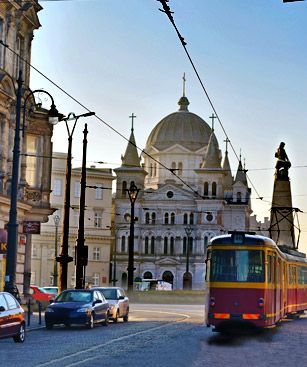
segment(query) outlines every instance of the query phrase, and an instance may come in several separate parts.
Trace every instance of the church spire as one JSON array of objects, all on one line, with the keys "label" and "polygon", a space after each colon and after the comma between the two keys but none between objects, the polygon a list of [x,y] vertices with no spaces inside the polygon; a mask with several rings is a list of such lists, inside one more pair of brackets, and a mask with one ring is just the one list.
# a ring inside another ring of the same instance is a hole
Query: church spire
[{"label": "church spire", "polygon": [[247,186],[248,186],[246,174],[247,171],[244,167],[243,169],[241,157],[241,151],[240,154],[239,163],[235,179],[235,182],[240,182]]},{"label": "church spire", "polygon": [[212,130],[209,140],[206,153],[203,164],[202,163],[202,168],[221,168],[221,160],[220,153],[217,140]]},{"label": "church spire", "polygon": [[228,155],[228,144],[229,140],[227,136],[225,141],[224,139],[224,142],[226,142],[226,148],[225,155],[223,163],[222,168],[224,172],[225,176],[224,180],[225,186],[229,187],[230,186],[233,184],[233,179],[230,166]]},{"label": "church spire", "polygon": [[186,81],[185,74],[184,72],[183,79],[183,92],[182,96],[178,102],[179,107],[179,111],[188,111],[188,105],[190,104],[186,96],[185,97]]},{"label": "church spire", "polygon": [[131,127],[131,132],[129,140],[124,156],[122,156],[122,166],[139,167],[140,167],[140,157],[139,157],[136,145],[134,134],[134,118],[137,118],[136,117],[133,112],[132,115],[128,117],[131,118],[132,122]]}]

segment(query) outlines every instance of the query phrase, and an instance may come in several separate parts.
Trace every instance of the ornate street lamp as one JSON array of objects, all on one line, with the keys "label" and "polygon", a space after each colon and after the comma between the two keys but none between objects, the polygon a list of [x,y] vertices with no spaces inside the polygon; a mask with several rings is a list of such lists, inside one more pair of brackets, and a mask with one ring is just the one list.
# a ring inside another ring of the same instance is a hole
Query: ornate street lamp
[{"label": "ornate street lamp", "polygon": [[24,104],[22,107],[22,87],[23,83],[22,76],[21,70],[17,81],[16,102],[16,117],[15,130],[13,154],[11,188],[11,196],[9,217],[9,221],[7,225],[8,233],[8,243],[6,263],[5,285],[4,290],[19,298],[19,293],[16,284],[16,273],[17,255],[18,233],[17,208],[18,187],[19,171],[20,149],[20,130],[21,110],[23,107],[23,123],[22,130],[24,133],[25,125],[26,106],[30,97],[31,97],[36,93],[45,93],[50,97],[52,104],[49,113],[49,122],[53,125],[57,123],[60,115],[55,106],[52,96],[44,90],[39,89],[39,90],[30,91],[24,99]]},{"label": "ornate street lamp", "polygon": [[54,263],[53,278],[53,285],[56,286],[58,285],[58,272],[57,259],[56,261],[58,254],[58,228],[60,221],[60,217],[59,215],[55,215],[53,218],[55,226],[55,241],[54,245],[55,249]]},{"label": "ornate street lamp", "polygon": [[128,269],[127,267],[128,273],[128,291],[133,291],[133,275],[135,269],[134,266],[134,225],[135,221],[134,210],[136,200],[140,189],[138,189],[134,183],[135,182],[132,182],[129,189],[127,189],[131,205],[130,231],[128,250]]},{"label": "ornate street lamp", "polygon": [[[77,122],[80,117],[88,117],[96,114],[93,112],[89,112],[84,114],[78,115],[73,114],[75,113],[69,113],[68,117],[63,117],[60,121],[65,121],[68,134],[68,149],[66,167],[66,178],[64,204],[64,210],[62,232],[61,248],[61,252],[57,259],[60,264],[59,281],[59,290],[60,292],[67,289],[67,283],[68,263],[74,259],[68,255],[69,241],[69,223],[70,201],[71,182],[72,160],[72,141],[73,135]],[[72,121],[70,120],[74,121],[71,131],[68,126],[68,121]]]},{"label": "ornate street lamp", "polygon": [[184,289],[191,289],[191,277],[189,271],[189,263],[190,249],[190,245],[192,240],[191,233],[192,235],[192,230],[191,226],[189,226],[185,228],[185,230],[187,237],[186,256],[186,272],[185,272],[183,281]]}]

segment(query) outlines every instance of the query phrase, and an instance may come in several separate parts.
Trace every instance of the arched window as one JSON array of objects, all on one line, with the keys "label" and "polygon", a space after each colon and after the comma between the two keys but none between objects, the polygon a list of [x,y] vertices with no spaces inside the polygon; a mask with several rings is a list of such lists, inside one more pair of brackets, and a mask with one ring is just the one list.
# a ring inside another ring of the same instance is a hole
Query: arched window
[{"label": "arched window", "polygon": [[207,252],[208,241],[208,239],[209,241],[208,236],[204,236],[204,254],[208,253]]},{"label": "arched window", "polygon": [[176,168],[176,162],[172,162],[171,167],[172,170],[175,170]]},{"label": "arched window", "polygon": [[174,255],[174,237],[171,237],[170,240],[170,254],[173,255]]},{"label": "arched window", "polygon": [[127,191],[126,192],[127,188],[127,183],[128,182],[124,181],[122,183],[122,196],[125,197],[126,197]]},{"label": "arched window", "polygon": [[171,224],[175,224],[175,214],[173,211],[171,214]]},{"label": "arched window", "polygon": [[146,212],[145,217],[145,223],[148,224],[150,223],[150,216],[149,212]]},{"label": "arched window", "polygon": [[237,202],[240,203],[242,202],[242,193],[241,192],[237,192]]},{"label": "arched window", "polygon": [[215,197],[216,197],[217,193],[217,186],[216,182],[213,182],[212,185],[212,196]]},{"label": "arched window", "polygon": [[150,251],[152,255],[155,254],[155,239],[152,235],[151,240],[151,251]]},{"label": "arched window", "polygon": [[182,162],[179,162],[178,165],[178,175],[182,175],[183,171],[183,166]]},{"label": "arched window", "polygon": [[194,224],[194,214],[192,213],[190,213],[189,220],[189,224]]},{"label": "arched window", "polygon": [[143,276],[143,279],[152,279],[153,277],[152,273],[150,271],[146,271]]},{"label": "arched window", "polygon": [[208,197],[209,193],[209,186],[208,182],[205,182],[204,185],[204,196],[207,197]]},{"label": "arched window", "polygon": [[164,218],[164,224],[169,224],[169,214],[167,213],[165,213]]},{"label": "arched window", "polygon": [[168,238],[166,237],[164,237],[164,255],[167,255],[168,253]]},{"label": "arched window", "polygon": [[192,254],[193,252],[193,237],[189,237],[189,254]]},{"label": "arched window", "polygon": [[183,255],[186,255],[187,251],[187,237],[183,237],[183,252],[182,250]]},{"label": "arched window", "polygon": [[183,217],[183,224],[188,224],[188,215],[186,212]]},{"label": "arched window", "polygon": [[145,249],[144,250],[145,254],[148,254],[149,252],[149,238],[147,235],[145,238]]},{"label": "arched window", "polygon": [[126,252],[126,238],[127,237],[123,236],[121,238],[121,252]]},{"label": "arched window", "polygon": [[151,215],[151,220],[152,224],[156,224],[156,213],[153,212]]}]

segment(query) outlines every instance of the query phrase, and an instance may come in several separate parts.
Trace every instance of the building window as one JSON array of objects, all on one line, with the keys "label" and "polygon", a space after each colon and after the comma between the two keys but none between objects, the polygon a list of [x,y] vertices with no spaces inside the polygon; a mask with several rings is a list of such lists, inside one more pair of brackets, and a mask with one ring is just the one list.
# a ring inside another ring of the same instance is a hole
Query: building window
[{"label": "building window", "polygon": [[145,217],[145,223],[148,224],[150,223],[150,216],[149,212],[146,212]]},{"label": "building window", "polygon": [[127,237],[123,236],[121,238],[121,252],[126,252],[126,238]]},{"label": "building window", "polygon": [[100,211],[98,211],[94,213],[94,227],[99,228],[103,227],[102,226],[102,212]]},{"label": "building window", "polygon": [[74,184],[74,197],[76,198],[80,198],[80,192],[81,186],[79,181],[75,181]]},{"label": "building window", "polygon": [[54,179],[53,184],[53,195],[56,196],[62,196],[62,180],[60,179]]},{"label": "building window", "polygon": [[168,253],[168,238],[166,237],[164,237],[164,252],[163,250],[164,255],[167,255]]},{"label": "building window", "polygon": [[183,224],[188,224],[188,215],[186,212],[183,217]]},{"label": "building window", "polygon": [[95,194],[95,198],[96,200],[100,200],[103,199],[103,193],[102,184],[96,184],[95,187],[96,185]]},{"label": "building window", "polygon": [[207,197],[208,197],[209,193],[209,186],[208,182],[205,182],[204,185],[204,196]]},{"label": "building window", "polygon": [[156,224],[156,213],[153,212],[151,215],[151,220],[152,224]]},{"label": "building window", "polygon": [[241,192],[237,192],[237,202],[240,203],[242,202],[242,193]]},{"label": "building window", "polygon": [[37,246],[36,244],[32,244],[32,256],[33,258],[37,258],[38,256],[38,251]]},{"label": "building window", "polygon": [[216,197],[217,193],[217,186],[216,182],[213,182],[212,185],[212,196],[215,197]]},{"label": "building window", "polygon": [[145,254],[149,254],[149,239],[146,235],[145,240],[145,252],[144,250]]},{"label": "building window", "polygon": [[207,250],[208,240],[208,236],[204,236],[204,252],[205,254]]},{"label": "building window", "polygon": [[153,175],[153,164],[151,163],[150,162],[149,175],[150,176],[152,177]]},{"label": "building window", "polygon": [[171,224],[175,224],[175,214],[173,211],[171,214]]},{"label": "building window", "polygon": [[155,253],[155,238],[153,237],[151,237],[151,254],[154,255]]},{"label": "building window", "polygon": [[176,170],[176,162],[172,162],[171,166],[171,170],[172,172]]},{"label": "building window", "polygon": [[180,177],[183,173],[183,166],[182,162],[179,162],[178,165],[178,175],[180,175]]},{"label": "building window", "polygon": [[143,276],[143,279],[152,279],[153,277],[152,273],[148,271],[146,271]]},{"label": "building window", "polygon": [[169,214],[167,213],[165,213],[164,218],[164,224],[169,224]]},{"label": "building window", "polygon": [[15,46],[15,77],[18,78],[20,69],[24,75],[24,61],[21,59],[24,58],[24,39],[21,35],[17,35]]},{"label": "building window", "polygon": [[94,273],[92,278],[93,286],[99,286],[100,284],[100,274],[98,273]]},{"label": "building window", "polygon": [[41,173],[39,169],[39,139],[37,136],[31,135],[27,135],[27,143],[26,150],[27,148],[26,165],[27,166],[26,173],[26,180],[28,184],[32,187],[38,186],[40,181],[41,175]]},{"label": "building window", "polygon": [[122,183],[122,196],[125,197],[126,197],[127,191],[127,183],[128,182],[124,181]]},{"label": "building window", "polygon": [[71,287],[74,288],[76,284],[76,279],[75,275],[72,275],[71,278]]},{"label": "building window", "polygon": [[171,237],[170,240],[170,254],[173,255],[174,255],[174,237]]},{"label": "building window", "polygon": [[73,225],[76,227],[78,227],[79,223],[79,211],[77,209],[73,209]]},{"label": "building window", "polygon": [[154,163],[153,170],[153,176],[156,177],[157,173],[157,163]]},{"label": "building window", "polygon": [[94,247],[93,250],[93,261],[99,261],[101,257],[100,254],[101,250],[100,247]]},{"label": "building window", "polygon": [[192,213],[190,213],[189,220],[190,218],[189,223],[190,224],[192,224],[193,226],[194,222],[194,214]]},{"label": "building window", "polygon": [[182,250],[184,256],[185,254],[186,256],[187,250],[187,237],[183,237],[183,252]]}]

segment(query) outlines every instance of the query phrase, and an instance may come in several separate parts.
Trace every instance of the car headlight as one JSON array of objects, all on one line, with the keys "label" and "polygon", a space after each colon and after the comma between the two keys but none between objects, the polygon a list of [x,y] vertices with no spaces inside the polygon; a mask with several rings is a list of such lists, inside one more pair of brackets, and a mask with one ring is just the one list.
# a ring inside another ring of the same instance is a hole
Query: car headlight
[{"label": "car headlight", "polygon": [[46,312],[50,312],[48,313],[53,312],[55,311],[51,308],[51,307],[47,307],[45,311]]},{"label": "car headlight", "polygon": [[81,312],[86,313],[92,311],[88,308],[84,307],[79,309],[78,308],[77,312]]}]

